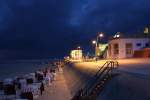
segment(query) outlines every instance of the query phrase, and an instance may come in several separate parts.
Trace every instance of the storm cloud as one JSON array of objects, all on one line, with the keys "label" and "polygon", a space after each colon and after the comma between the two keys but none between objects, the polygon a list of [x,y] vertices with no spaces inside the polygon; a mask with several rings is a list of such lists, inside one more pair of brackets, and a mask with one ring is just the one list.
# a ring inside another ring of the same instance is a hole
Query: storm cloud
[{"label": "storm cloud", "polygon": [[67,54],[69,50],[74,48],[79,45],[84,47],[88,47],[92,38],[96,36],[97,32],[101,31],[105,33],[106,38],[114,34],[118,31],[123,32],[126,34],[138,31],[142,31],[144,27],[150,24],[150,0],[12,0],[14,1],[8,0],[1,0],[0,3],[0,59],[10,59],[41,58],[48,58],[61,57]]}]

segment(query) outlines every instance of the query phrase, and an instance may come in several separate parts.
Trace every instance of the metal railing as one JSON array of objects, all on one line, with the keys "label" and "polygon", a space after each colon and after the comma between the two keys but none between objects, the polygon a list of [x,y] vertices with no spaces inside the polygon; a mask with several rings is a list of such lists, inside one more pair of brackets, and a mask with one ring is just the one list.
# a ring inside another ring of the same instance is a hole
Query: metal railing
[{"label": "metal railing", "polygon": [[104,64],[102,65],[104,66],[99,67],[99,69],[87,82],[84,86],[84,87],[79,90],[74,97],[75,99],[76,97],[80,100],[81,97],[89,96],[93,93],[92,92],[96,86],[102,79],[108,75],[110,75],[111,76],[113,69],[117,68],[119,65],[120,64],[116,61],[108,61]]}]

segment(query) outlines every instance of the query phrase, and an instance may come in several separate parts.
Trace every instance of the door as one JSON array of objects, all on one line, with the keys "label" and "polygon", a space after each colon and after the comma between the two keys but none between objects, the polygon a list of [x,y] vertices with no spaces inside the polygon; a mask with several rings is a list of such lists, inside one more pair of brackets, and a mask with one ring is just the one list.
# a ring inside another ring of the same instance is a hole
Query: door
[{"label": "door", "polygon": [[129,58],[133,56],[133,47],[132,43],[126,43],[126,57]]}]

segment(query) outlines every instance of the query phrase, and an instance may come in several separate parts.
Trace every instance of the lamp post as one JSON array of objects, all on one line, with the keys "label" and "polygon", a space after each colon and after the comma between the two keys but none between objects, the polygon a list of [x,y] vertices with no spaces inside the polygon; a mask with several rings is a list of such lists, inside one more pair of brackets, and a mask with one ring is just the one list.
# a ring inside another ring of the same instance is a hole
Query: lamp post
[{"label": "lamp post", "polygon": [[80,59],[80,51],[81,47],[79,46],[77,47],[78,53],[78,59]]},{"label": "lamp post", "polygon": [[99,40],[99,38],[103,38],[104,36],[104,34],[102,32],[98,34],[96,40],[93,40],[92,43],[95,44],[95,56],[96,58],[99,54],[98,55],[99,48],[99,44],[98,46]]},{"label": "lamp post", "polygon": [[97,55],[96,51],[97,47],[97,42],[98,41],[94,40],[93,39],[92,44],[96,45],[95,46],[95,58]]}]

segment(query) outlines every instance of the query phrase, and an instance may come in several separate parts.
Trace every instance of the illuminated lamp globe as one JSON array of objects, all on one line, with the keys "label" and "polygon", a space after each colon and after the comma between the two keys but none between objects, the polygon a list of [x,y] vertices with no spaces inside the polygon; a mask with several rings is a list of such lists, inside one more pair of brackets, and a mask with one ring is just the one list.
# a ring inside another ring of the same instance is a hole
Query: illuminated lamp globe
[{"label": "illuminated lamp globe", "polygon": [[96,41],[94,40],[91,42],[94,44],[96,44]]}]

